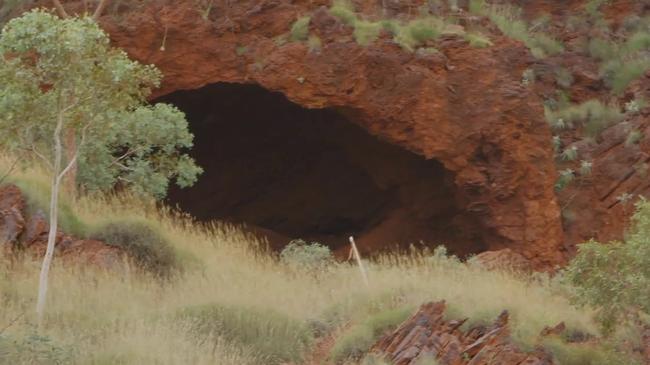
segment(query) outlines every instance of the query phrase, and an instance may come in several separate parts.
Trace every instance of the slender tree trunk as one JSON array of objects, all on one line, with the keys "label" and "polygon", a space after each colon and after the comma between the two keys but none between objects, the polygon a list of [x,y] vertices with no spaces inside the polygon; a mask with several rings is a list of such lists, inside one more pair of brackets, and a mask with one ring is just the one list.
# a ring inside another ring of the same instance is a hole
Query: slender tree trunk
[{"label": "slender tree trunk", "polygon": [[58,198],[61,179],[60,175],[62,162],[63,149],[61,141],[61,130],[63,126],[63,112],[61,111],[58,116],[57,125],[54,135],[54,161],[52,175],[51,193],[49,219],[49,230],[47,246],[41,269],[39,280],[39,286],[36,310],[39,330],[42,326],[47,294],[49,273],[54,254],[58,224]]},{"label": "slender tree trunk", "polygon": [[[72,200],[76,199],[77,195],[77,166],[76,161],[66,175],[64,179],[64,186],[65,190],[69,195]],[[77,153],[77,146],[76,135],[74,129],[69,129],[66,134],[64,147],[66,158],[66,163],[70,163],[74,158]]]}]

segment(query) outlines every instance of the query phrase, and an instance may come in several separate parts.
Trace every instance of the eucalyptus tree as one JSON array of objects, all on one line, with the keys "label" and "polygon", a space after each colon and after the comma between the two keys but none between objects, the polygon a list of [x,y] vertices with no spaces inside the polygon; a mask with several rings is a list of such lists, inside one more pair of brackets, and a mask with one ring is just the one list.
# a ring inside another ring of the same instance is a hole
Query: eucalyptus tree
[{"label": "eucalyptus tree", "polygon": [[0,33],[0,143],[4,150],[27,153],[51,172],[51,197],[49,211],[50,226],[46,251],[40,275],[37,311],[40,324],[45,307],[49,271],[55,248],[59,195],[63,179],[79,166],[77,181],[85,190],[108,190],[117,186],[160,198],[166,194],[168,184],[174,180],[180,187],[191,186],[202,171],[184,151],[192,147],[193,136],[189,131],[184,114],[173,106],[164,104],[148,105],[146,101],[153,88],[158,87],[162,76],[155,66],[143,65],[129,59],[126,53],[110,46],[108,37],[91,17],[59,17],[45,10],[36,9],[10,21]]}]

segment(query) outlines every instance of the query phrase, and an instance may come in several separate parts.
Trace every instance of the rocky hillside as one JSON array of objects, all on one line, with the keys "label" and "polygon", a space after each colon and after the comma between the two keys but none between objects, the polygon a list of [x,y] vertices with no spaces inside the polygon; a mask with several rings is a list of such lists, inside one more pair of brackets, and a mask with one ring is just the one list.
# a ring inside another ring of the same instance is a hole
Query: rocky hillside
[{"label": "rocky hillside", "polygon": [[[622,237],[634,200],[650,188],[645,178],[650,144],[645,137],[649,112],[643,101],[648,97],[648,4],[641,1],[542,1],[538,2],[430,1],[293,1],[271,0],[229,1],[146,1],[111,3],[101,21],[116,46],[122,47],[136,60],[157,65],[166,76],[155,97],[174,103],[187,113],[197,136],[196,159],[208,169],[203,181],[190,191],[172,191],[171,202],[203,219],[223,219],[258,227],[279,247],[295,236],[320,240],[337,249],[354,233],[364,251],[371,252],[398,244],[446,244],[459,255],[511,248],[541,268],[563,263],[574,252],[576,244],[593,237],[603,240]],[[82,2],[63,2],[70,13],[84,11]]]}]

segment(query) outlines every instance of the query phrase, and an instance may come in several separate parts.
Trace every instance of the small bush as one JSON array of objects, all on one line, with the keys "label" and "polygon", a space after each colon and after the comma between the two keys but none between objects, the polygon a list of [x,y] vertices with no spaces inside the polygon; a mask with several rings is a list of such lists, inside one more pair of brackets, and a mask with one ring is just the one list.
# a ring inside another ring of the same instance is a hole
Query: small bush
[{"label": "small bush", "polygon": [[650,60],[643,58],[637,58],[639,59],[627,60],[616,60],[608,62],[603,65],[601,73],[602,73],[606,83],[612,90],[616,94],[620,94],[625,91],[631,82],[644,75],[650,68]]},{"label": "small bush", "polygon": [[360,360],[367,352],[374,343],[386,332],[395,328],[407,319],[412,314],[412,308],[397,308],[383,311],[369,317],[362,322],[354,326],[344,333],[337,341],[331,352],[330,356],[332,360],[338,363],[348,359]]},{"label": "small bush", "polygon": [[641,199],[637,204],[637,210],[632,219],[633,223],[632,231],[627,237],[624,243],[616,241],[604,245],[592,240],[579,246],[578,253],[566,269],[564,274],[567,282],[575,288],[574,301],[581,305],[590,305],[599,309],[598,318],[606,334],[611,334],[619,325],[641,313],[650,313],[650,239],[650,203]]},{"label": "small bush", "polygon": [[315,242],[309,244],[302,240],[292,240],[281,252],[280,257],[282,262],[290,267],[312,271],[315,270],[322,270],[333,262],[333,257],[331,251],[328,247]]},{"label": "small bush", "polygon": [[434,40],[439,37],[444,29],[445,25],[441,19],[434,17],[427,17],[410,21],[409,23],[400,27],[394,40],[406,50],[413,51],[418,47],[423,46],[428,40]]},{"label": "small bush", "polygon": [[259,364],[282,364],[288,362],[300,362],[313,341],[312,335],[308,326],[281,313],[269,310],[262,310],[237,306],[226,306],[218,304],[213,304],[188,308],[180,312],[179,319],[188,324],[190,329],[190,335],[194,337],[199,341],[222,339],[251,350],[259,360]]},{"label": "small bush", "polygon": [[110,245],[123,249],[136,266],[157,276],[168,277],[176,271],[182,268],[176,253],[170,242],[146,221],[125,221],[115,221],[107,223],[94,230],[91,235],[92,238],[102,241]]},{"label": "small bush", "polygon": [[366,46],[375,41],[378,37],[381,31],[382,27],[381,23],[375,22],[371,22],[359,20],[355,24],[354,36],[357,43],[363,46]]},{"label": "small bush", "polygon": [[574,125],[578,123],[582,123],[587,135],[592,137],[596,136],[604,129],[622,120],[624,116],[620,111],[618,107],[611,107],[603,104],[597,100],[590,100],[582,104],[571,105],[557,111],[545,110],[547,121],[555,127],[560,120],[566,125]]},{"label": "small bush", "polygon": [[291,28],[291,35],[290,37],[291,41],[304,41],[308,39],[309,31],[309,24],[311,19],[308,15],[300,18],[295,21]]},{"label": "small bush", "polygon": [[349,26],[354,26],[357,21],[357,16],[351,3],[345,0],[335,0],[332,6],[329,10],[330,14],[338,18],[345,24]]}]

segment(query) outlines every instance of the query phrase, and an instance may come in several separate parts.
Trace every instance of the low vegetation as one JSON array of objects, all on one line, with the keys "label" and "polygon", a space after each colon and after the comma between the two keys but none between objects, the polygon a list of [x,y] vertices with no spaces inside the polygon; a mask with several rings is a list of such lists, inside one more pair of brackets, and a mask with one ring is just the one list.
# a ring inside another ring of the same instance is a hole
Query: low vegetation
[{"label": "low vegetation", "polygon": [[[68,349],[77,363],[139,364],[144,363],[173,364],[259,364],[270,358],[277,358],[277,350],[260,347],[245,340],[250,327],[263,331],[285,331],[289,328],[300,328],[296,335],[290,357],[309,351],[324,335],[378,320],[370,317],[402,308],[415,308],[424,302],[443,299],[462,317],[495,317],[506,308],[512,313],[513,334],[521,343],[536,344],[539,332],[546,326],[565,321],[570,328],[598,337],[598,328],[588,309],[575,309],[550,281],[533,281],[529,279],[467,266],[439,251],[402,256],[389,255],[368,263],[370,286],[365,287],[355,266],[346,264],[331,265],[327,275],[300,275],[272,255],[264,254],[260,242],[227,225],[200,225],[154,206],[116,197],[112,198],[80,198],[70,204],[78,219],[91,227],[98,227],[109,221],[146,221],[149,227],[163,236],[176,251],[197,258],[197,263],[186,266],[184,274],[171,281],[157,281],[146,275],[139,275],[137,268],[108,272],[90,267],[63,266],[55,259],[48,308],[41,336],[46,336],[59,348]],[[0,324],[7,327],[2,338],[21,339],[33,332],[35,317],[31,304],[35,299],[38,267],[28,260],[22,264],[0,268]],[[183,311],[214,313],[214,335],[196,342],[196,329],[191,322],[177,319]],[[15,171],[12,178],[17,179],[47,182],[47,176],[35,168]],[[237,309],[249,322],[245,325],[219,322],[222,314]],[[0,171],[6,171],[13,159],[1,159]]]},{"label": "low vegetation", "polygon": [[598,309],[597,317],[606,334],[610,334],[619,327],[621,322],[630,321],[639,321],[650,314],[650,272],[648,268],[650,264],[650,203],[642,199],[637,205],[637,211],[633,218],[633,227],[623,243],[617,241],[603,244],[593,241],[580,245],[577,256],[566,269],[565,278],[575,289],[573,298],[579,305],[590,305]]},{"label": "low vegetation", "polygon": [[489,4],[484,0],[470,0],[469,9],[471,13],[488,17],[499,29],[506,36],[523,42],[531,51],[534,56],[538,58],[543,58],[558,54],[564,51],[564,47],[561,42],[542,32],[536,31],[523,20],[521,16],[521,9],[511,5],[499,5]]},{"label": "low vegetation", "polygon": [[330,357],[332,361],[339,363],[348,360],[360,360],[377,340],[388,331],[393,330],[413,313],[414,308],[410,307],[400,307],[402,308],[389,309],[372,315],[343,332],[337,339],[336,343],[331,352]]}]

